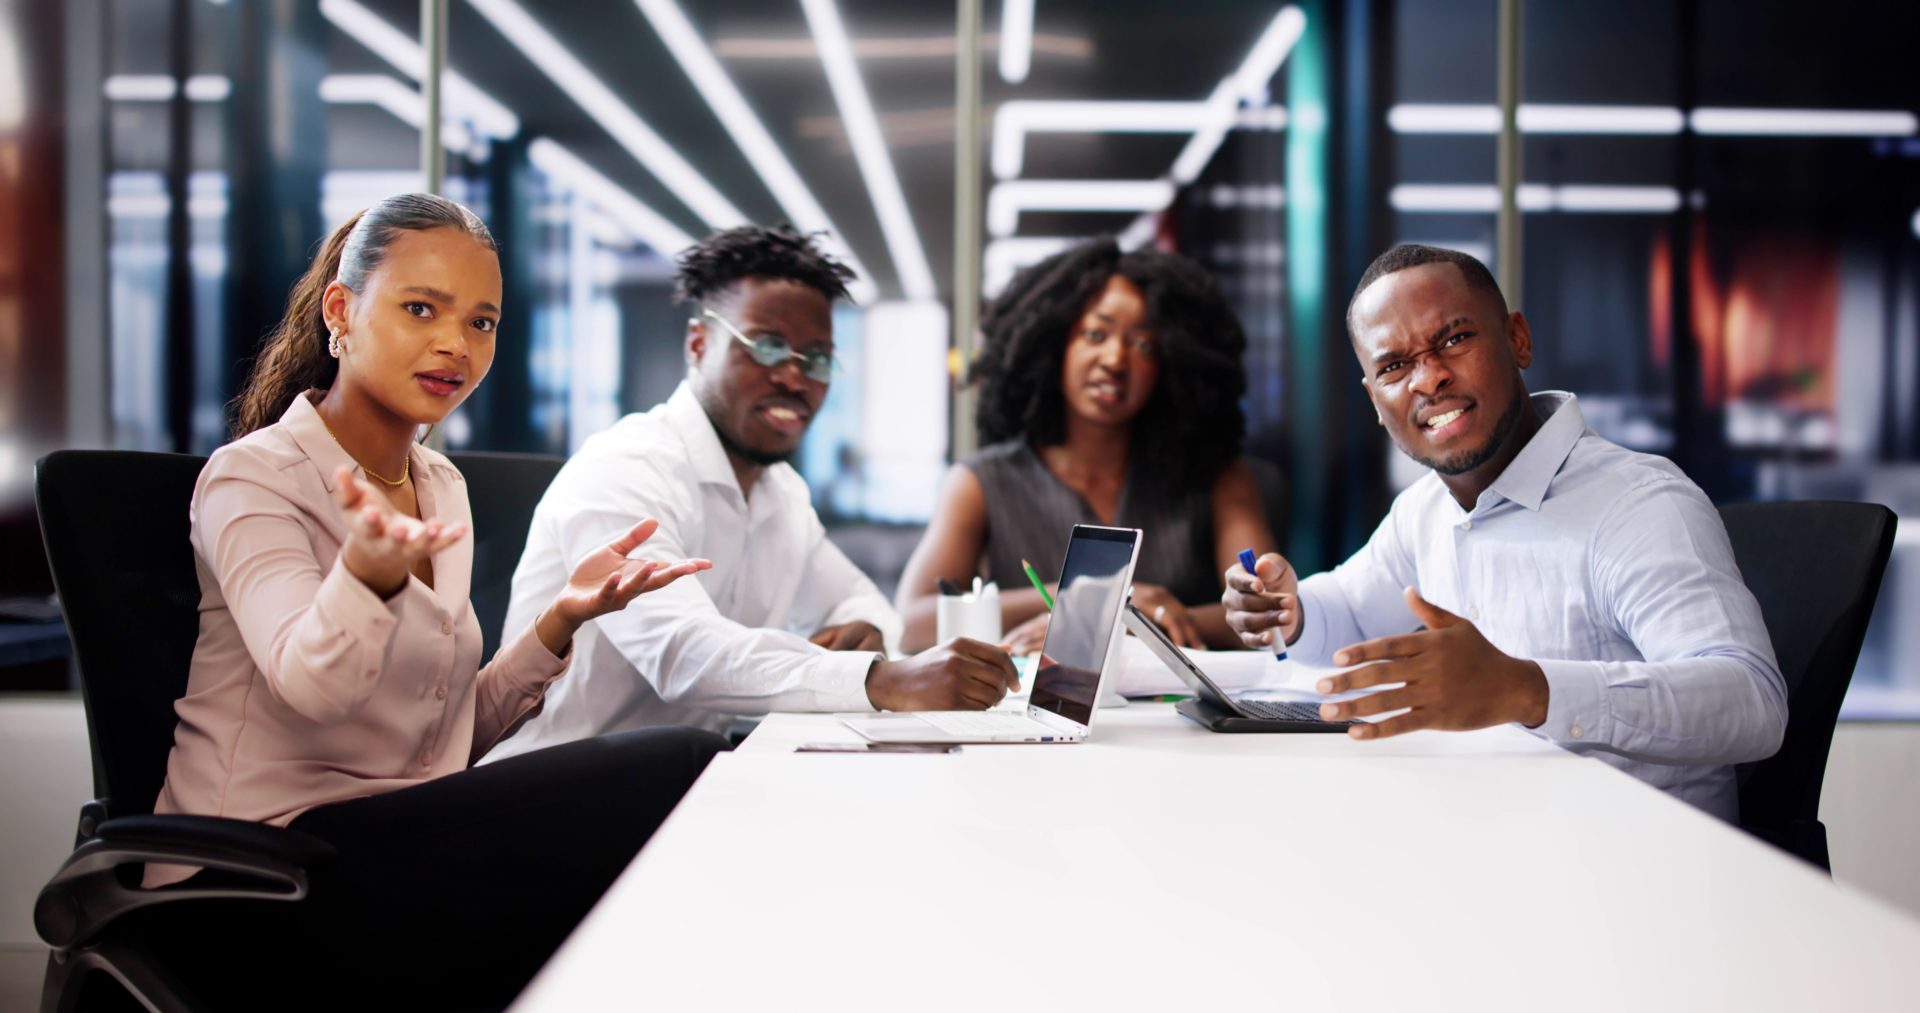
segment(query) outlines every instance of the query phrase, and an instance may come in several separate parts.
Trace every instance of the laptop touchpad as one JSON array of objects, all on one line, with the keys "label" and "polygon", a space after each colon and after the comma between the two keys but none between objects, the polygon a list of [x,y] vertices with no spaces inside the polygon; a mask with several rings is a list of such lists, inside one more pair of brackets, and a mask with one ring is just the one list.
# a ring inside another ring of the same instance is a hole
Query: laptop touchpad
[{"label": "laptop touchpad", "polygon": [[854,715],[843,717],[843,723],[871,740],[880,741],[911,741],[937,734],[937,729],[931,724],[914,715],[905,714],[880,713],[868,715]]}]

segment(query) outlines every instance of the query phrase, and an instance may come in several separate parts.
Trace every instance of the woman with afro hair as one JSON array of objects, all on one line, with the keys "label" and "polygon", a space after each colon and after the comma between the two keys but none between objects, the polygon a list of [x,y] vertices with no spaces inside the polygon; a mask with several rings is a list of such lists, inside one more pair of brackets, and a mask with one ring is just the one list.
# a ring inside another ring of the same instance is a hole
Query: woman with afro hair
[{"label": "woman with afro hair", "polygon": [[1007,641],[1017,654],[1038,649],[1044,637],[1047,608],[1022,574],[1025,559],[1054,586],[1074,523],[1137,527],[1144,531],[1132,600],[1183,646],[1241,647],[1223,618],[1221,581],[1242,547],[1267,552],[1276,545],[1242,447],[1245,423],[1239,404],[1246,385],[1243,330],[1214,280],[1198,265],[1178,255],[1149,250],[1122,253],[1112,240],[1096,240],[1065,251],[1021,272],[988,309],[983,322],[984,344],[969,377],[979,384],[977,423],[983,448],[951,467],[934,516],[903,574],[895,602],[907,620],[903,648],[918,649],[934,642],[939,579],[969,584],[976,575],[999,583]]}]

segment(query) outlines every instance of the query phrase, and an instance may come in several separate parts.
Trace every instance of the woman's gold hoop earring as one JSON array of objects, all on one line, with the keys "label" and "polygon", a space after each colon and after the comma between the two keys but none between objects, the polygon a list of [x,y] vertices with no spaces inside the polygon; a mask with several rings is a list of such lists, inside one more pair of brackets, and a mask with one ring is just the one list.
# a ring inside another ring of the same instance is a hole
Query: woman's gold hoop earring
[{"label": "woman's gold hoop earring", "polygon": [[328,343],[328,349],[331,356],[337,359],[341,357],[345,349],[342,332],[337,329],[331,331]]}]

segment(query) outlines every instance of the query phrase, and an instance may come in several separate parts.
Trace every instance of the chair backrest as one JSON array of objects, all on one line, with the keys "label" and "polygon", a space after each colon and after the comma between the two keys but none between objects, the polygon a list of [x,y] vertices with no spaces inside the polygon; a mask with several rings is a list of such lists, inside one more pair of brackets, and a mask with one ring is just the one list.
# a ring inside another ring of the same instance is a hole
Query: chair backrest
[{"label": "chair backrest", "polygon": [[[1831,740],[1893,545],[1896,516],[1884,506],[1866,503],[1805,501],[1731,505],[1720,509],[1742,577],[1758,601],[1789,695],[1789,724],[1780,750],[1772,757],[1739,768],[1741,821],[1753,829],[1789,831],[1796,826],[1817,826],[1819,799]],[[1817,856],[1802,855],[1825,865],[1824,831],[1819,833]]]},{"label": "chair backrest", "polygon": [[447,455],[465,478],[472,511],[475,555],[470,597],[483,633],[483,662],[498,650],[511,592],[511,579],[524,548],[535,506],[565,461],[557,456],[532,454],[467,452]]},{"label": "chair backrest", "polygon": [[45,548],[78,666],[93,753],[95,791],[113,817],[150,813],[163,779],[177,719],[172,706],[185,692],[198,629],[200,594],[189,537],[189,510],[194,485],[206,458],[191,455],[111,451],[57,451],[41,459],[36,466],[35,496]]}]

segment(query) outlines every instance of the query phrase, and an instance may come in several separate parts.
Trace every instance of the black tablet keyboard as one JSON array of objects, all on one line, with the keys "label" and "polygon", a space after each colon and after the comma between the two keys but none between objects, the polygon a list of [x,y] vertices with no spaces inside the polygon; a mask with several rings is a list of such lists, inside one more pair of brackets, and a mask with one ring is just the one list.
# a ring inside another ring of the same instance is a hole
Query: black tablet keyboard
[{"label": "black tablet keyboard", "polygon": [[1319,723],[1326,723],[1319,714],[1318,705],[1292,702],[1235,699],[1234,704],[1248,716],[1268,720],[1297,721]]}]

